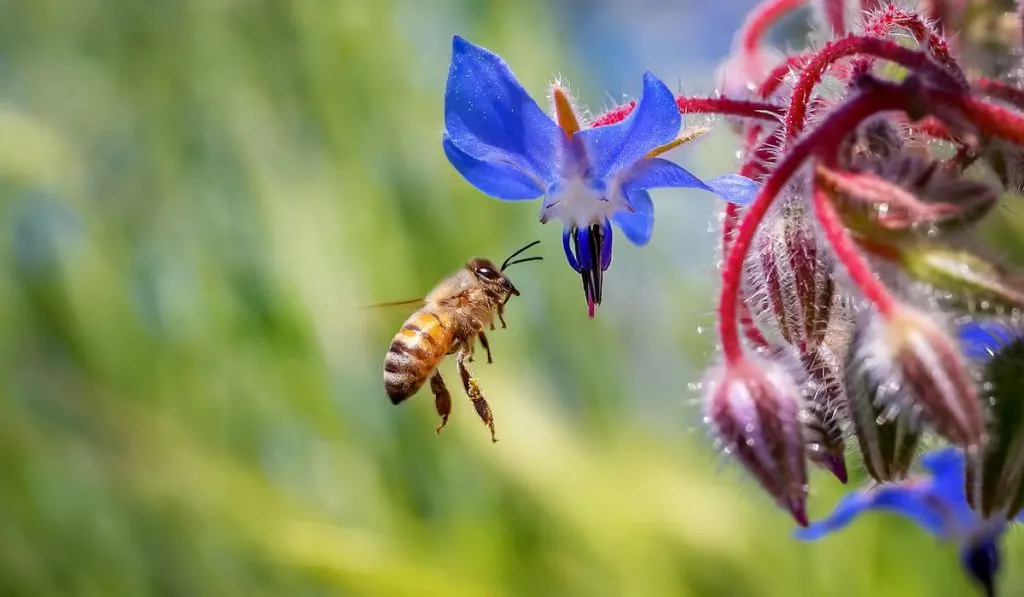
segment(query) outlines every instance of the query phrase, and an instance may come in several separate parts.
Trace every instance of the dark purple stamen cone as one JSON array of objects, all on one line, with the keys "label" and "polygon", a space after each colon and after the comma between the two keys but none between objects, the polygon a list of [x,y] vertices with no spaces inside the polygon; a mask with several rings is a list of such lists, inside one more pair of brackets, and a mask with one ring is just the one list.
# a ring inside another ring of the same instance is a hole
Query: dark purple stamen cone
[{"label": "dark purple stamen cone", "polygon": [[787,509],[801,526],[808,526],[806,510],[807,482],[803,430],[800,420],[799,389],[790,375],[780,366],[748,357],[738,363],[720,367],[712,371],[705,385],[707,393],[705,397],[706,419],[725,448],[726,453],[736,458],[782,508]]},{"label": "dark purple stamen cone", "polygon": [[603,286],[603,273],[610,266],[611,260],[612,237],[610,223],[606,221],[602,224],[594,224],[585,228],[572,228],[565,239],[566,252],[570,259],[570,263],[580,275],[588,307],[588,316],[594,317],[595,307],[601,303]]}]

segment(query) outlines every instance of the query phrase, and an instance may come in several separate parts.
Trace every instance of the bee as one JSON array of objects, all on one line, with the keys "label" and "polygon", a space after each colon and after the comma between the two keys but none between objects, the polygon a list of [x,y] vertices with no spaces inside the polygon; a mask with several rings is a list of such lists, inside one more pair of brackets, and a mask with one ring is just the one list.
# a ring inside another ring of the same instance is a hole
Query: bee
[{"label": "bee", "polygon": [[[437,413],[441,420],[435,432],[440,433],[447,423],[451,410],[451,396],[437,367],[445,356],[455,354],[457,368],[464,389],[482,422],[489,428],[492,442],[497,442],[492,413],[475,377],[469,371],[467,363],[472,362],[477,338],[486,353],[488,364],[494,363],[484,327],[495,330],[494,317],[505,329],[504,308],[512,296],[519,296],[520,292],[503,272],[512,265],[543,259],[539,256],[514,259],[538,243],[539,239],[517,250],[498,267],[488,258],[473,257],[460,269],[437,284],[422,301],[423,306],[409,316],[391,342],[383,363],[383,379],[385,391],[393,404],[398,405],[416,393],[429,378]],[[390,304],[404,304],[408,301]]]}]

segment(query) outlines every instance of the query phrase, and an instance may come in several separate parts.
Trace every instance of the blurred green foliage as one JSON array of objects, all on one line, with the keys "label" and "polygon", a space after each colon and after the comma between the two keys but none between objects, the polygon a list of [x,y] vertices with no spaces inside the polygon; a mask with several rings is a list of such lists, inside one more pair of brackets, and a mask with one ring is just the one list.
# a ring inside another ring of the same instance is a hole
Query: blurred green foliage
[{"label": "blurred green foliage", "polygon": [[[441,105],[450,34],[459,32],[501,51],[534,91],[562,61],[540,4],[451,2],[271,0],[6,0],[0,3],[0,260],[0,359],[0,594],[7,596],[285,595],[476,596],[720,595],[724,596],[963,595],[967,589],[950,546],[937,544],[908,523],[877,514],[819,545],[794,542],[789,521],[729,464],[723,474],[691,402],[709,344],[694,329],[710,325],[711,264],[666,250],[682,217],[710,222],[710,198],[663,209],[652,248],[619,250],[604,308],[595,321],[587,321],[578,283],[563,265],[557,227],[536,224],[536,207],[484,200],[454,173],[440,152]],[[430,399],[420,395],[397,409],[388,403],[379,380],[383,353],[408,310],[365,311],[366,303],[419,296],[473,253],[499,258],[531,238],[543,238],[547,261],[520,268],[513,277],[525,294],[508,308],[509,329],[492,334],[495,365],[475,364],[496,416],[500,442],[494,446],[466,403],[456,402],[452,424],[437,438]],[[816,514],[830,508],[843,488],[816,475]],[[728,140],[711,143],[708,167],[727,168]],[[1024,577],[1011,568],[1003,583],[1022,588]]]}]

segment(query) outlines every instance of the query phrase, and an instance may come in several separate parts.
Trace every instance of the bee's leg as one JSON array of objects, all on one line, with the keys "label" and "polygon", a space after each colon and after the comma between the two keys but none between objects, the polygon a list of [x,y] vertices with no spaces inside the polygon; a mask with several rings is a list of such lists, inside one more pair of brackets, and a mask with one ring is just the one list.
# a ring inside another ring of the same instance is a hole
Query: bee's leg
[{"label": "bee's leg", "polygon": [[472,377],[466,365],[466,361],[469,350],[465,348],[457,354],[457,366],[465,391],[471,400],[476,411],[481,420],[487,425],[490,431],[493,442],[497,442],[493,418],[489,406],[483,396],[476,379]]},{"label": "bee's leg", "polygon": [[487,363],[492,365],[493,361],[491,351],[488,340],[486,336],[482,330],[478,334],[479,339],[482,346],[485,350],[487,355]]},{"label": "bee's leg", "polygon": [[[508,299],[506,301],[498,305],[497,310],[497,316],[501,324],[502,329],[505,329],[507,326],[503,316],[504,307]],[[494,329],[493,322],[491,328]]]},{"label": "bee's leg", "polygon": [[440,433],[445,426],[451,411],[451,397],[439,370],[435,370],[430,379],[430,387],[435,399],[435,404],[436,410],[441,419],[440,425],[436,428],[436,432]]}]

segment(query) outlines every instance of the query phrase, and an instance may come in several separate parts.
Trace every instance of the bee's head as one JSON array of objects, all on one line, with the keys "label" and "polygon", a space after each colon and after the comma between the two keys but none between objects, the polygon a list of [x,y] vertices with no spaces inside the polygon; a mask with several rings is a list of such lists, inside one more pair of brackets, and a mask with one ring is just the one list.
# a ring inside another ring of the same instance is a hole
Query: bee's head
[{"label": "bee's head", "polygon": [[485,258],[476,257],[469,260],[465,266],[475,277],[478,281],[486,287],[497,289],[502,296],[514,295],[518,296],[520,294],[511,281],[503,272],[500,267],[495,264],[490,260]]},{"label": "bee's head", "polygon": [[504,273],[507,268],[518,263],[541,260],[540,256],[527,257],[516,260],[515,258],[528,249],[540,243],[539,239],[530,243],[514,252],[504,261],[500,267],[489,259],[477,257],[470,259],[465,266],[485,287],[494,288],[507,297],[521,295],[518,290]]}]

